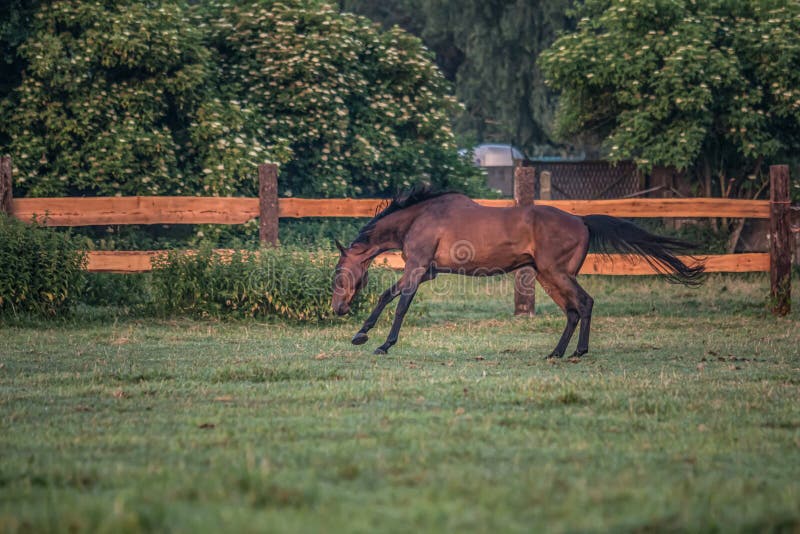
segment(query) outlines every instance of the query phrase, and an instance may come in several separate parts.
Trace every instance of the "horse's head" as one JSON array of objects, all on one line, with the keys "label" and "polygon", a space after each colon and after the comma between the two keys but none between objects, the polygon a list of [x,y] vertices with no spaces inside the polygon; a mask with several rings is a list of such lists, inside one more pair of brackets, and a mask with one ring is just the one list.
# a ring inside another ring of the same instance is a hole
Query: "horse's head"
[{"label": "horse's head", "polygon": [[356,247],[346,248],[336,240],[336,245],[341,254],[340,258],[334,273],[332,305],[334,312],[338,315],[346,315],[349,311],[352,300],[367,283],[368,279],[368,270],[371,260],[370,256]]}]

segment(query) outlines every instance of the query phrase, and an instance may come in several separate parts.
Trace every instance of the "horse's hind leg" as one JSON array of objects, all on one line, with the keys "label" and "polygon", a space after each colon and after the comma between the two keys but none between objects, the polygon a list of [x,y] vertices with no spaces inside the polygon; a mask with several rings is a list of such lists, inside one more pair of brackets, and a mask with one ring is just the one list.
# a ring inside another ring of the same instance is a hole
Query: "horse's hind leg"
[{"label": "horse's hind leg", "polygon": [[579,356],[587,352],[591,317],[591,311],[593,302],[591,298],[577,283],[573,277],[563,273],[555,273],[540,271],[538,278],[542,286],[548,294],[567,316],[567,324],[557,345],[547,358],[559,358],[563,356],[579,322],[581,323],[578,346],[574,355]]},{"label": "horse's hind leg", "polygon": [[580,285],[575,282],[575,284],[578,289],[578,300],[580,320],[580,326],[578,343],[575,351],[573,354],[574,357],[579,357],[587,353],[589,348],[588,344],[589,340],[591,319],[593,304],[593,300]]}]

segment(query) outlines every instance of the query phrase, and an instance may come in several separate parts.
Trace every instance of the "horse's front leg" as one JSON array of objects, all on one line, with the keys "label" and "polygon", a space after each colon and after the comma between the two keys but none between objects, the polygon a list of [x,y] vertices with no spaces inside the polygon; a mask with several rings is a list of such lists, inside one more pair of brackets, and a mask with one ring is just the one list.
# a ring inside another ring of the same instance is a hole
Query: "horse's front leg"
[{"label": "horse's front leg", "polygon": [[377,348],[374,353],[380,355],[387,354],[389,348],[397,343],[400,328],[401,328],[405,315],[413,299],[420,284],[425,281],[433,278],[433,273],[428,269],[418,267],[406,272],[397,283],[400,298],[392,326],[389,334],[384,344]]},{"label": "horse's front leg", "polygon": [[368,331],[373,328],[385,307],[400,294],[399,284],[396,282],[381,295],[377,304],[360,329],[351,340],[352,344],[357,345],[364,344],[368,339]]}]

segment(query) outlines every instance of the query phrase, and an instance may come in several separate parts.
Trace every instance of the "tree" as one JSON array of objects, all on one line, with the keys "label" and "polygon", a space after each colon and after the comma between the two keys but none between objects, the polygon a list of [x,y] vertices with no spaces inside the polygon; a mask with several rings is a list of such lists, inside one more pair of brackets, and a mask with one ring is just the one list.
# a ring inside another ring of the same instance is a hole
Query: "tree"
[{"label": "tree", "polygon": [[576,10],[579,21],[576,31],[561,36],[539,59],[551,86],[560,92],[557,131],[563,138],[592,132],[603,138],[609,160],[634,159],[640,168],[647,170],[658,164],[696,172],[705,179],[706,194],[712,194],[712,176],[717,175],[717,193],[728,193],[732,177],[741,194],[755,186],[753,180],[765,161],[786,158],[800,147],[800,3],[772,0],[588,0]]},{"label": "tree", "polygon": [[564,0],[551,0],[540,2],[532,2],[525,0],[508,0],[492,2],[477,0],[454,2],[447,0],[435,0],[429,4],[430,19],[424,35],[433,42],[442,43],[450,36],[465,58],[456,75],[457,95],[466,105],[467,113],[459,125],[462,131],[474,131],[478,141],[511,142],[534,154],[551,141],[550,128],[555,103],[545,84],[536,61],[537,55],[555,39],[556,32],[564,27],[566,20],[564,13],[570,3]]},{"label": "tree", "polygon": [[271,160],[282,164],[281,193],[315,196],[391,193],[420,179],[473,192],[480,188],[480,175],[457,151],[449,121],[458,104],[419,40],[401,30],[382,32],[364,18],[341,14],[329,3],[319,0],[204,2],[191,5],[180,0],[153,2],[55,0],[38,10],[18,49],[23,74],[17,87],[1,96],[0,110],[9,120],[0,124],[0,143],[13,157],[18,192],[24,195],[112,194],[256,194],[256,165]]},{"label": "tree", "polygon": [[342,6],[388,24],[398,23],[419,35],[436,54],[437,62],[447,77],[455,83],[456,95],[466,108],[456,124],[456,132],[465,142],[486,141],[511,142],[534,154],[552,142],[550,126],[555,108],[555,101],[545,85],[536,60],[537,55],[554,41],[557,32],[567,25],[566,11],[571,0],[548,0],[537,2],[522,0],[428,0],[392,0],[378,4],[354,0],[342,0]]}]

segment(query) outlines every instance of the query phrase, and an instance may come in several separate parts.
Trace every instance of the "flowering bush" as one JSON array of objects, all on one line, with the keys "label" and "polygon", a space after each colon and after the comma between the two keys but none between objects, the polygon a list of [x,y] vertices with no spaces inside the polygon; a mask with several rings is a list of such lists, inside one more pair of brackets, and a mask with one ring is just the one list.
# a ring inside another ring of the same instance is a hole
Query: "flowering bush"
[{"label": "flowering bush", "polygon": [[286,2],[253,2],[242,5],[220,2],[212,3],[214,39],[229,90],[248,113],[248,125],[255,134],[282,141],[289,151],[284,154],[281,186],[283,195],[330,196],[373,194],[403,188],[420,179],[474,191],[479,177],[467,162],[458,157],[449,121],[458,104],[449,94],[450,88],[419,40],[397,28],[383,33],[366,18],[341,13],[332,5],[321,1],[294,0]]},{"label": "flowering bush", "polygon": [[21,84],[1,101],[0,110],[10,119],[0,124],[0,138],[11,139],[3,149],[12,155],[20,195],[256,194],[256,165],[266,161],[280,162],[282,195],[335,196],[391,192],[422,179],[447,187],[477,192],[482,179],[466,160],[458,156],[449,124],[450,114],[458,108],[448,86],[419,40],[398,29],[383,33],[364,18],[340,14],[327,2],[312,0],[245,2],[207,2],[192,6],[180,1],[142,2],[99,2],[56,0],[37,11],[33,30],[18,50],[27,64]]},{"label": "flowering bush", "polygon": [[12,155],[15,168],[15,184],[21,194],[40,196],[92,193],[108,195],[180,193],[194,188],[193,179],[182,174],[185,145],[177,128],[198,105],[199,94],[210,80],[208,65],[209,54],[203,44],[203,35],[178,5],[163,3],[156,9],[139,2],[97,3],[93,2],[57,1],[43,6],[35,15],[33,32],[18,50],[26,62],[24,81],[2,103],[3,115],[10,118],[0,127],[12,142],[3,149]]}]

